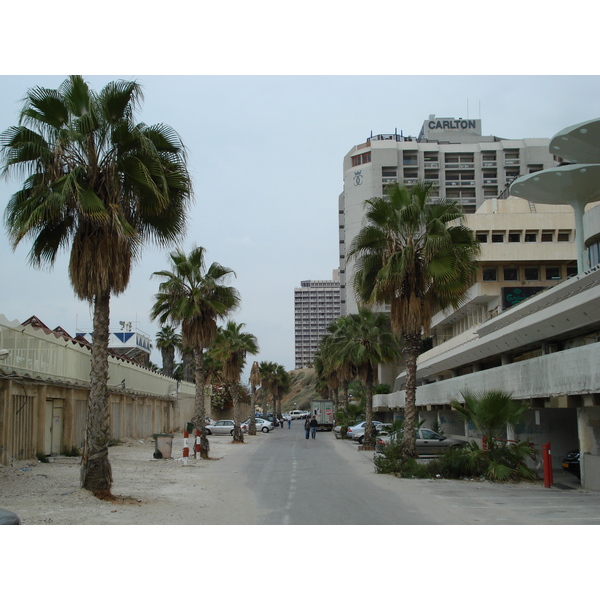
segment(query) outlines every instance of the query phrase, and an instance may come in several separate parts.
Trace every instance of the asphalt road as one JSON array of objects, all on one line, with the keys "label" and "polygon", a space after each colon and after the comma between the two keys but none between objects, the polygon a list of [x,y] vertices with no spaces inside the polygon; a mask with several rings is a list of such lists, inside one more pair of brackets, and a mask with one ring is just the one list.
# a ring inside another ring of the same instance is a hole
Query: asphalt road
[{"label": "asphalt road", "polygon": [[253,523],[263,525],[402,525],[499,524],[503,525],[600,524],[600,493],[580,491],[573,477],[573,487],[545,488],[541,483],[495,484],[484,481],[411,480],[375,474],[372,459],[374,454],[358,451],[356,442],[336,439],[332,432],[318,432],[315,440],[305,440],[302,421],[294,421],[291,428],[276,429],[251,453],[238,453],[240,464],[236,465],[237,472],[244,475],[244,484],[254,497]]}]

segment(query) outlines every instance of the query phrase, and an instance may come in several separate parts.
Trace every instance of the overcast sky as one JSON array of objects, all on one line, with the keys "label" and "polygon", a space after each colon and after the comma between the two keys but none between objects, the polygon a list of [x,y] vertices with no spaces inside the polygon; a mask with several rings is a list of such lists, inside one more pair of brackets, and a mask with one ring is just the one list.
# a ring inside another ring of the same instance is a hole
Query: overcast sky
[{"label": "overcast sky", "polygon": [[[565,126],[598,117],[599,76],[157,76],[113,75],[85,77],[96,90],[114,78],[136,79],[143,85],[145,100],[138,119],[149,124],[164,122],[176,128],[188,150],[195,195],[186,238],[180,241],[186,253],[195,244],[206,248],[209,263],[215,261],[233,269],[238,277],[231,282],[241,292],[241,310],[232,317],[258,338],[260,353],[256,359],[278,362],[291,370],[294,366],[294,330],[293,291],[304,279],[329,279],[338,262],[338,197],[342,189],[342,161],[345,154],[372,134],[400,132],[415,136],[430,114],[447,117],[481,118],[483,134],[511,138],[551,137]],[[25,240],[13,254],[3,228],[0,244],[4,285],[0,294],[0,310],[7,318],[22,321],[35,314],[52,329],[60,325],[72,334],[92,329],[89,305],[75,299],[67,275],[67,254],[63,254],[50,272],[35,270],[26,262],[30,244]],[[111,302],[111,327],[118,331],[120,321],[131,321],[154,340],[159,327],[147,318],[159,282],[151,274],[168,266],[167,251],[148,247],[135,267],[128,290]],[[28,88],[38,85],[56,88],[65,76],[1,76],[0,131],[16,123],[20,100]],[[2,208],[21,181],[0,182],[0,204]],[[160,355],[155,349],[151,359],[160,365]]]}]

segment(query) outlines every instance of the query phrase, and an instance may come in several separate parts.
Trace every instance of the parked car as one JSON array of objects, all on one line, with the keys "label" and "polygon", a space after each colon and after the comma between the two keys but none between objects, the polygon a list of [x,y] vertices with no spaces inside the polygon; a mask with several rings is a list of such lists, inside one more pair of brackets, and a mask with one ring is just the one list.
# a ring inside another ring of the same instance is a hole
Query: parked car
[{"label": "parked car", "polygon": [[[213,435],[211,434],[220,435],[233,435],[234,431],[234,425],[235,425],[233,420],[219,420],[213,425],[207,426],[206,429],[207,435]],[[242,433],[247,433],[247,427],[243,422],[241,425]]]},{"label": "parked car", "polygon": [[568,453],[561,463],[564,470],[569,472],[573,474],[580,479],[581,478],[580,467],[580,454],[579,450],[575,450]]},{"label": "parked car", "polygon": [[21,525],[21,520],[19,516],[13,512],[4,509],[0,509],[0,525]]},{"label": "parked car", "polygon": [[[347,433],[347,437],[356,441],[361,444],[363,443],[366,423],[366,421],[362,421],[355,425],[348,427]],[[373,420],[372,423],[375,427],[378,433],[382,431],[385,426],[391,426],[391,424],[383,423],[379,421]]]},{"label": "parked car", "polygon": [[[261,431],[267,433],[273,430],[274,426],[273,422],[265,419],[259,418],[255,418],[255,422],[257,431]],[[243,423],[248,431],[250,424],[250,418]]]},{"label": "parked car", "polygon": [[[439,454],[449,448],[468,446],[468,442],[455,438],[451,438],[443,436],[429,429],[420,428],[416,430],[416,447],[418,455],[434,455]],[[396,432],[388,433],[383,432],[382,434],[378,435],[376,443],[376,451],[381,452],[389,444],[394,442],[396,438]]]}]

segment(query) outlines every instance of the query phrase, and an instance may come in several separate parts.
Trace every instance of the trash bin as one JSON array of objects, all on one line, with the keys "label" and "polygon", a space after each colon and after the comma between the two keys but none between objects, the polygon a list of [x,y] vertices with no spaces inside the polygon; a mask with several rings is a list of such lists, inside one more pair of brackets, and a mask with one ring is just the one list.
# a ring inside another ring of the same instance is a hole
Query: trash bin
[{"label": "trash bin", "polygon": [[172,454],[173,434],[153,434],[155,442],[155,447],[154,458],[158,459],[163,458],[171,458]]}]

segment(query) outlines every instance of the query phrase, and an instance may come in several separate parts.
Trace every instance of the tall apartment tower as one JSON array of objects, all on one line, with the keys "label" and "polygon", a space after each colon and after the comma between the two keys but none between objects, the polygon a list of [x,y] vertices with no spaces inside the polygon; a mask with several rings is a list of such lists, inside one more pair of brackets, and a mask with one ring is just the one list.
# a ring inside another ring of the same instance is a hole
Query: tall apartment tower
[{"label": "tall apartment tower", "polygon": [[364,209],[363,204],[366,199],[384,196],[386,186],[394,182],[407,185],[420,181],[431,182],[433,186],[432,200],[445,197],[458,199],[463,206],[465,213],[473,213],[485,200],[498,198],[515,178],[557,165],[557,161],[549,152],[549,138],[511,140],[482,135],[481,119],[439,118],[431,114],[424,122],[418,137],[393,134],[371,136],[363,143],[352,148],[343,159],[344,187],[339,199],[339,236],[341,315],[357,313],[357,305],[351,287],[353,265],[346,261],[347,250],[363,224]]},{"label": "tall apartment tower", "polygon": [[327,326],[340,316],[340,289],[339,272],[335,269],[331,280],[309,280],[301,282],[301,287],[294,290],[295,338],[295,368],[300,369],[312,365],[313,359],[321,340],[327,334]]}]

